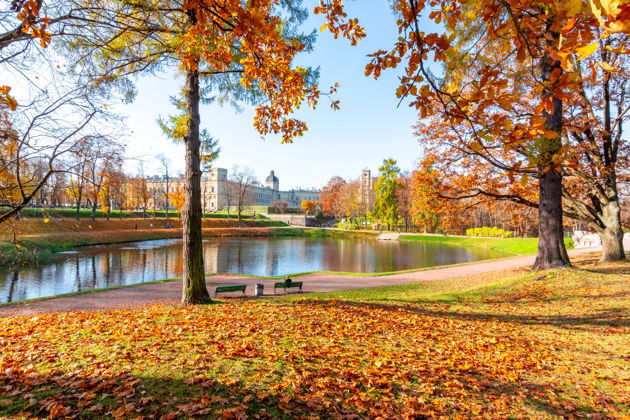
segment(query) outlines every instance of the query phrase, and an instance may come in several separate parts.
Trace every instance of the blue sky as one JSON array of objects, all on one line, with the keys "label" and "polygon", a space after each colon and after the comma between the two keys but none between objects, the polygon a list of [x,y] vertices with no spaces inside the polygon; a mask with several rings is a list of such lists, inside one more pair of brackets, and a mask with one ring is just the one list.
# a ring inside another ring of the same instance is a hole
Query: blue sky
[{"label": "blue sky", "polygon": [[[412,126],[416,121],[416,112],[405,103],[397,107],[398,101],[395,95],[397,84],[397,71],[388,71],[377,81],[364,76],[364,66],[369,60],[366,54],[391,47],[398,34],[386,1],[360,0],[348,4],[350,15],[358,17],[368,36],[354,48],[344,39],[335,39],[327,32],[319,32],[324,19],[320,16],[311,16],[306,26],[307,30],[318,29],[318,38],[313,52],[298,59],[301,65],[320,66],[320,86],[327,87],[337,82],[341,85],[336,98],[341,101],[341,110],[332,111],[324,97],[315,112],[305,107],[298,114],[309,126],[307,133],[292,144],[281,144],[277,137],[269,136],[263,140],[253,127],[253,112],[251,107],[239,113],[229,106],[221,107],[217,105],[201,106],[202,127],[208,129],[220,142],[222,152],[214,166],[230,168],[235,164],[251,167],[260,180],[264,179],[272,168],[280,179],[281,189],[301,187],[322,187],[334,174],[347,178],[356,178],[365,166],[375,173],[384,158],[393,157],[402,169],[412,169],[420,153],[420,147],[412,134]],[[173,173],[183,172],[183,146],[172,144],[160,131],[155,122],[159,115],[165,116],[172,111],[168,98],[180,89],[182,82],[178,75],[157,77],[146,77],[138,82],[138,95],[133,104],[115,107],[126,115],[130,134],[127,144],[127,156],[144,158],[146,174],[160,173],[154,156],[162,152],[171,159]],[[137,162],[130,160],[126,170],[133,173]],[[316,2],[308,0],[311,11]]]}]

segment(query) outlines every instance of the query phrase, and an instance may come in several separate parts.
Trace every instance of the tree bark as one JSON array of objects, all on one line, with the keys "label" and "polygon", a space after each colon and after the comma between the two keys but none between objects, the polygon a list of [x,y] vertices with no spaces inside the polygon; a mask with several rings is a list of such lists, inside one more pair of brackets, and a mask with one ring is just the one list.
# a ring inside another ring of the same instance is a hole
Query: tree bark
[{"label": "tree bark", "polygon": [[602,252],[601,261],[619,261],[625,259],[625,254],[623,242],[624,233],[620,221],[620,207],[618,201],[611,201],[602,207],[602,220],[606,227],[603,231],[600,231],[600,235],[602,243]]},{"label": "tree bark", "polygon": [[540,199],[539,212],[539,238],[538,251],[533,270],[542,270],[552,268],[569,266],[570,264],[564,243],[564,234],[562,222],[562,209],[561,190],[562,178],[560,174],[554,170],[549,170],[543,174],[539,182]]},{"label": "tree bark", "polygon": [[[562,200],[562,175],[557,169],[553,158],[560,153],[563,123],[563,104],[554,91],[559,76],[562,70],[559,60],[553,59],[547,51],[541,59],[541,77],[543,81],[548,83],[543,90],[543,101],[551,101],[552,111],[543,111],[542,115],[545,120],[545,128],[549,131],[555,131],[557,135],[554,139],[541,139],[541,144],[538,151],[539,167],[542,173],[539,182],[539,240],[537,256],[532,270],[543,270],[551,268],[571,266],[564,243]],[[558,42],[559,34],[554,32],[555,39],[550,40],[551,47]]]},{"label": "tree bark", "polygon": [[81,200],[81,194],[79,194],[78,197],[76,207],[76,219],[79,220],[80,218]]},{"label": "tree bark", "polygon": [[185,180],[185,202],[182,211],[183,243],[183,287],[182,304],[193,304],[206,303],[211,301],[205,282],[205,275],[202,242],[201,174],[200,161],[200,120],[199,107],[200,99],[198,70],[187,69],[185,91],[186,111],[188,116],[187,129],[185,140],[186,157]]}]

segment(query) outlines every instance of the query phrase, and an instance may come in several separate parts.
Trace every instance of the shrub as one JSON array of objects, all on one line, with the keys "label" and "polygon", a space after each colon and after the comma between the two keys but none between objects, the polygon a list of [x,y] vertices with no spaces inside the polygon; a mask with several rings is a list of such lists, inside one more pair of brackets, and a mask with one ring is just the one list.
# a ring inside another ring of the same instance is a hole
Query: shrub
[{"label": "shrub", "polygon": [[334,225],[334,226],[340,229],[355,230],[359,229],[359,225],[357,223],[347,222],[339,222]]},{"label": "shrub", "polygon": [[509,231],[504,231],[506,230],[496,227],[491,227],[484,226],[484,227],[472,228],[466,229],[466,235],[473,237],[500,237],[505,238],[514,237],[513,232]]}]

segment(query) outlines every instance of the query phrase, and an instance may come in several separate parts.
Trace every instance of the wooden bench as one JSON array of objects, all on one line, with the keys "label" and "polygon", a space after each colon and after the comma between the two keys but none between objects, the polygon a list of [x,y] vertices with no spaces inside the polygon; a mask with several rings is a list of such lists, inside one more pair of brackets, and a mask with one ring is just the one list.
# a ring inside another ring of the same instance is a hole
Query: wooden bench
[{"label": "wooden bench", "polygon": [[276,289],[280,288],[284,288],[285,293],[287,288],[293,288],[298,287],[300,292],[302,292],[302,286],[303,282],[299,282],[291,281],[289,282],[282,282],[274,283],[274,294],[276,293]]},{"label": "wooden bench", "polygon": [[244,293],[242,294],[245,295],[245,292],[247,285],[235,285],[231,286],[222,286],[216,287],[215,292],[215,297],[216,297],[218,293],[239,292],[239,291]]}]

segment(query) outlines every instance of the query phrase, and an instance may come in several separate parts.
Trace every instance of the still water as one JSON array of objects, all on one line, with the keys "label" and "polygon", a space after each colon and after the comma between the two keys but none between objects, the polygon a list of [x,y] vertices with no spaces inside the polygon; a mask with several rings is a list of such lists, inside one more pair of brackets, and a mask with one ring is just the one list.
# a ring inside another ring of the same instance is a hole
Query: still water
[{"label": "still water", "polygon": [[[401,270],[474,261],[499,257],[500,253],[482,248],[473,249],[418,242],[379,241],[370,239],[253,238],[218,238],[204,240],[204,256],[206,273],[237,273],[270,276],[321,270],[359,272],[369,273]],[[0,268],[0,303],[55,295],[91,289],[139,283],[180,276],[182,272],[182,248],[180,238],[86,247],[60,254],[50,262],[45,264],[14,269]]]}]

